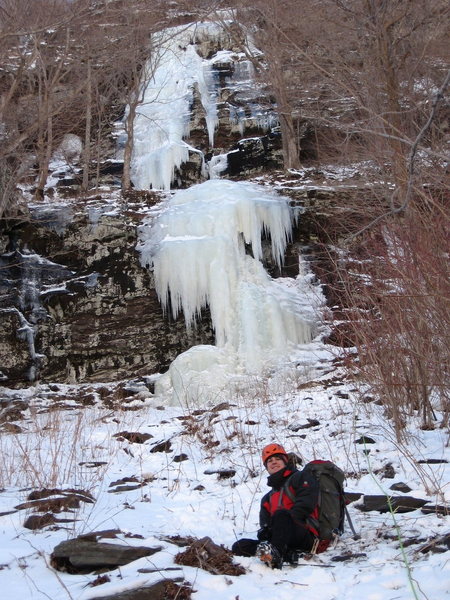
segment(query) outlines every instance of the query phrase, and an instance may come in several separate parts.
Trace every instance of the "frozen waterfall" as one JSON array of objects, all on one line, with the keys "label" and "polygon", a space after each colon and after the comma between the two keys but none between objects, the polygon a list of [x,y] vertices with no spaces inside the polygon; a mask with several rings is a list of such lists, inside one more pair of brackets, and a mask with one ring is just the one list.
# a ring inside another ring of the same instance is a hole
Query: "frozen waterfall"
[{"label": "frozen waterfall", "polygon": [[[313,320],[304,309],[305,300],[295,285],[287,286],[283,280],[274,280],[265,271],[262,262],[262,237],[270,237],[272,257],[278,264],[282,262],[286,245],[291,235],[292,215],[287,199],[256,184],[221,180],[211,180],[174,194],[167,202],[159,216],[143,225],[140,230],[140,249],[142,263],[153,268],[157,293],[165,310],[171,310],[174,317],[183,312],[187,327],[193,326],[202,308],[209,304],[216,340],[216,346],[196,346],[176,358],[169,371],[170,383],[180,396],[193,381],[193,376],[198,386],[198,377],[225,384],[227,374],[239,372],[259,374],[287,357],[297,346],[311,341]],[[252,256],[246,252],[246,247],[251,249]]]},{"label": "frozen waterfall", "polygon": [[[143,70],[141,96],[133,126],[134,140],[131,168],[131,178],[135,188],[170,190],[176,169],[188,160],[190,151],[201,155],[205,175],[216,176],[226,169],[226,155],[213,156],[211,165],[205,164],[203,151],[187,143],[191,132],[192,107],[196,90],[201,103],[209,140],[209,151],[214,147],[214,136],[219,120],[217,104],[220,93],[218,65],[233,64],[227,75],[227,95],[234,97],[240,108],[228,103],[230,123],[243,134],[246,128],[251,126],[266,130],[277,121],[272,112],[260,106],[260,91],[254,81],[251,61],[231,50],[220,49],[230,45],[229,36],[220,23],[205,21],[166,29],[153,36],[152,53]],[[245,98],[245,108],[241,104]]]},{"label": "frozen waterfall", "polygon": [[210,63],[197,53],[194,41],[203,35],[219,35],[220,29],[216,23],[195,24],[166,29],[154,37],[154,50],[144,70],[144,84],[142,92],[142,99],[134,124],[134,144],[132,164],[132,180],[137,189],[170,189],[175,169],[188,160],[189,149],[197,152],[182,139],[188,137],[191,109],[195,85],[197,87],[205,113],[210,145],[213,146],[214,132],[217,122],[217,112],[214,82]]}]

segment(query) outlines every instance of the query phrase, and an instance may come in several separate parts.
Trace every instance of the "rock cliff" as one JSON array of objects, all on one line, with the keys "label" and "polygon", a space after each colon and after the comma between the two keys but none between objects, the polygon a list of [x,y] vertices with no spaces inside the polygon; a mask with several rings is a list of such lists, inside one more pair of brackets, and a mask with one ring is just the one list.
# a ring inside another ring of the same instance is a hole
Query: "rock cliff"
[{"label": "rock cliff", "polygon": [[[36,380],[68,382],[108,381],[165,371],[174,358],[192,345],[213,342],[214,336],[206,310],[196,331],[187,332],[182,318],[174,322],[163,313],[155,292],[151,274],[140,265],[137,250],[137,226],[151,207],[162,198],[157,192],[133,190],[127,195],[126,203],[120,195],[121,162],[119,153],[101,165],[101,191],[95,196],[80,198],[80,168],[70,163],[65,170],[57,160],[46,185],[46,196],[41,204],[28,204],[27,213],[17,221],[0,223],[0,376],[8,386],[26,385]],[[280,139],[273,102],[265,87],[254,82],[252,65],[223,32],[209,37],[196,33],[197,54],[214,88],[216,123],[213,149],[208,132],[206,108],[198,85],[193,83],[188,132],[184,139],[190,149],[188,160],[176,168],[172,188],[188,187],[210,176],[245,178],[281,166]],[[298,244],[307,244],[315,233],[309,217],[299,221],[296,242],[288,247],[286,265],[282,272],[267,260],[266,266],[271,274],[295,276],[298,271]],[[293,202],[310,208],[318,201],[322,207],[328,204],[334,192],[313,189],[293,193]],[[32,196],[33,188],[23,184],[24,198],[28,201]]]},{"label": "rock cliff", "polygon": [[[126,203],[99,197],[50,205],[33,205],[27,217],[19,223],[12,224],[4,223],[0,238],[0,372],[6,386],[28,385],[30,381],[91,382],[112,381],[164,372],[175,357],[193,345],[215,342],[208,311],[204,311],[196,329],[187,333],[183,317],[175,320],[163,312],[155,291],[152,273],[142,266],[136,246],[138,241],[137,228],[150,210],[157,214],[158,193],[137,196]],[[291,203],[301,214],[294,231],[294,239],[286,248],[285,262],[281,269],[271,262],[269,251],[263,253],[266,270],[274,277],[283,276],[295,277],[298,273],[300,252],[305,256],[313,271],[326,282],[320,256],[315,251],[315,244],[325,232],[328,215],[355,190],[345,186],[334,189],[316,186],[294,188],[291,182],[290,189],[281,190],[291,196]]]},{"label": "rock cliff", "polygon": [[94,223],[84,211],[76,214],[63,230],[55,231],[56,212],[48,213],[45,219],[40,211],[31,212],[29,223],[3,234],[2,241],[6,250],[0,260],[2,275],[0,307],[0,369],[8,385],[16,385],[39,379],[43,381],[105,381],[164,371],[177,354],[194,344],[211,342],[213,338],[207,314],[196,332],[187,333],[183,319],[175,322],[163,314],[153,287],[151,274],[139,264],[139,256],[136,250],[136,222],[125,209],[101,216]]}]

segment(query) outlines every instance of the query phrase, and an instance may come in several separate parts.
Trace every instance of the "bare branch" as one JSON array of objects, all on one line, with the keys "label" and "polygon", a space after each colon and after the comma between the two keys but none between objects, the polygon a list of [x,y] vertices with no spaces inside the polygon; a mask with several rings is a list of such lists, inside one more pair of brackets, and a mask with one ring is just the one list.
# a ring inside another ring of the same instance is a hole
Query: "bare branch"
[{"label": "bare branch", "polygon": [[450,70],[449,70],[440,88],[434,97],[429,117],[417,136],[412,145],[408,161],[408,184],[404,200],[400,206],[396,207],[394,201],[399,192],[399,189],[394,190],[390,202],[392,209],[380,215],[358,231],[345,239],[347,243],[371,228],[387,217],[404,212],[410,201],[414,187],[415,169],[415,164],[416,156],[419,145],[434,121],[439,103],[444,99],[444,93],[450,82]]}]

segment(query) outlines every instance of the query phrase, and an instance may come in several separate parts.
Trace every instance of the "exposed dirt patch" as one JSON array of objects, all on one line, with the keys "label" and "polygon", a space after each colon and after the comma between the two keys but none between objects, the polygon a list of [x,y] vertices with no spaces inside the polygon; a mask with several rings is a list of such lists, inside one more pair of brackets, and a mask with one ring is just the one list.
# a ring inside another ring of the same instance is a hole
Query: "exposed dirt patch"
[{"label": "exposed dirt patch", "polygon": [[142,444],[149,439],[150,439],[154,436],[148,433],[133,432],[123,431],[112,435],[120,441],[125,439],[131,443],[135,443]]},{"label": "exposed dirt patch", "polygon": [[28,509],[41,514],[29,516],[24,523],[24,527],[28,529],[35,530],[59,523],[73,522],[75,519],[59,519],[54,515],[63,512],[73,513],[76,509],[80,508],[82,502],[92,504],[95,500],[89,492],[82,490],[77,490],[73,488],[64,490],[55,488],[51,489],[45,488],[44,489],[32,491],[27,497],[27,501],[14,507],[17,510],[21,510]]}]

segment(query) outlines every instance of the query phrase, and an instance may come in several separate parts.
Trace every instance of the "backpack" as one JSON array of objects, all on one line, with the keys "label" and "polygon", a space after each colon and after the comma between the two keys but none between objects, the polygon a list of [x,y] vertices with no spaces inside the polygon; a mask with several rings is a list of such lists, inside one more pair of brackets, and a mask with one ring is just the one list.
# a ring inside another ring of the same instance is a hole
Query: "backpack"
[{"label": "backpack", "polygon": [[[316,529],[319,533],[319,537],[311,553],[317,553],[325,551],[332,540],[338,537],[344,531],[345,509],[345,502],[343,484],[344,484],[345,476],[342,470],[330,461],[322,460],[315,460],[308,463],[304,468],[313,474],[318,481],[319,485],[319,495],[317,507],[318,511],[318,519],[308,517],[306,521]],[[284,485],[284,491],[293,501],[293,496],[288,487],[289,483],[289,478]]]}]

